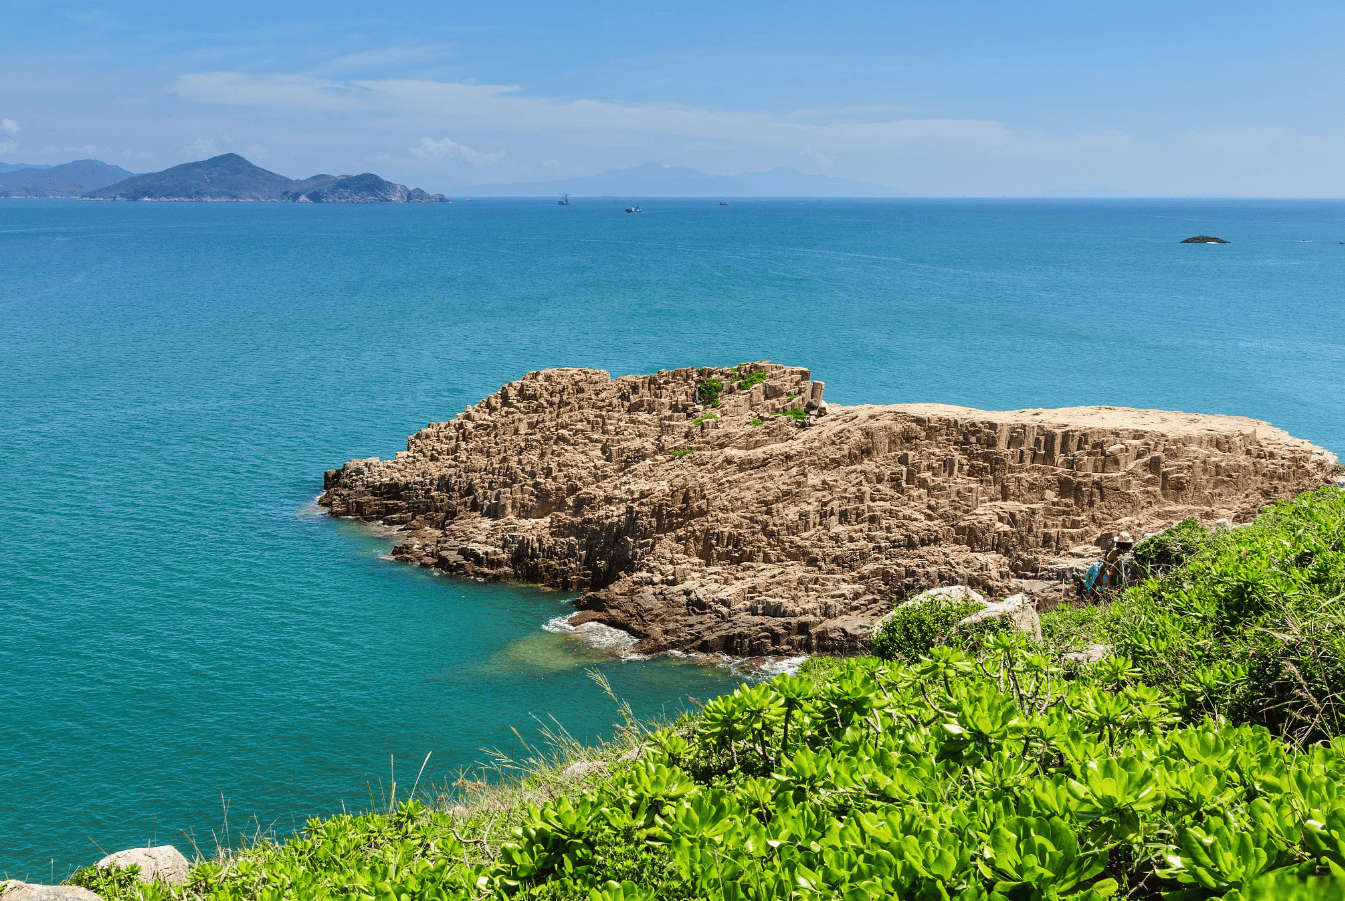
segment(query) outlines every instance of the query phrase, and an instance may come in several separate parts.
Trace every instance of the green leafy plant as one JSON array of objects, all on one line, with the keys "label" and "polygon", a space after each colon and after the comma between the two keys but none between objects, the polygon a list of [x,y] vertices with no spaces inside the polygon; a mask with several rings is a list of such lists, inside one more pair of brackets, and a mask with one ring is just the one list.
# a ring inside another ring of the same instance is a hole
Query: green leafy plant
[{"label": "green leafy plant", "polygon": [[936,595],[923,600],[899,604],[872,629],[871,642],[875,654],[885,659],[916,663],[936,646],[947,644],[952,637],[954,627],[962,620],[984,608],[983,604],[973,599],[952,600],[944,596]]},{"label": "green leafy plant", "polygon": [[759,370],[747,373],[743,372],[741,365],[735,372],[738,376],[736,383],[736,387],[740,390],[746,390],[763,383],[769,379],[769,373],[765,370]]},{"label": "green leafy plant", "polygon": [[707,413],[693,420],[693,425],[700,425],[705,422],[710,421],[717,421],[719,418],[718,414],[712,413]]},{"label": "green leafy plant", "polygon": [[720,407],[720,395],[724,388],[723,382],[716,378],[711,377],[703,380],[698,387],[697,392],[698,401],[704,406],[715,407]]},{"label": "green leafy plant", "polygon": [[675,458],[679,458],[687,456],[696,452],[696,448],[680,448],[671,452],[671,456]]},{"label": "green leafy plant", "polygon": [[771,412],[770,416],[785,416],[801,422],[807,420],[807,412],[798,408],[791,408],[784,410]]}]

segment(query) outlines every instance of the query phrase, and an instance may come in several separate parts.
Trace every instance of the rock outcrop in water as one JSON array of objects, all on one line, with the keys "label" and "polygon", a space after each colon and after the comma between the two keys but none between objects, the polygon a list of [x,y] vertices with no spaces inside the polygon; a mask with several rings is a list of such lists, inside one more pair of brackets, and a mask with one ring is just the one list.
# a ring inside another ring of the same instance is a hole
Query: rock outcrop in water
[{"label": "rock outcrop in water", "polygon": [[[359,459],[327,473],[321,502],[331,513],[401,526],[407,534],[394,550],[395,558],[466,577],[531,582],[582,592],[573,624],[594,621],[634,633],[641,653],[677,650],[742,655],[855,652],[866,647],[869,625],[899,598],[937,585],[966,584],[994,597],[1023,592],[1038,601],[1070,592],[1079,572],[1119,531],[1150,532],[1185,518],[1247,518],[1268,501],[1331,480],[1336,457],[1265,423],[1243,418],[1101,407],[993,412],[933,404],[829,408],[807,369],[755,362],[733,370],[685,369],[611,379],[603,370],[567,369],[532,372],[447,422],[428,425],[393,460]],[[713,394],[713,379],[723,384],[716,408],[703,405]]]}]

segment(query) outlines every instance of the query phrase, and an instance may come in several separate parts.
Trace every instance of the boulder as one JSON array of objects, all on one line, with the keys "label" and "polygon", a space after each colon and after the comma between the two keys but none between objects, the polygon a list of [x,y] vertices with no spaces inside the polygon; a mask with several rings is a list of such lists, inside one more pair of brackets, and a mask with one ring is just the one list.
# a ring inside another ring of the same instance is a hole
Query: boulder
[{"label": "boulder", "polygon": [[1033,641],[1040,642],[1042,638],[1040,617],[1026,594],[1019,593],[997,602],[987,603],[985,608],[959,621],[956,629],[965,629],[989,622],[1001,622],[1029,636]]},{"label": "boulder", "polygon": [[85,888],[65,885],[52,886],[32,884],[12,880],[5,884],[5,888],[0,897],[4,901],[102,901],[101,896]]},{"label": "boulder", "polygon": [[125,868],[135,865],[139,867],[139,880],[146,884],[157,881],[172,885],[180,885],[185,882],[190,865],[186,858],[173,845],[158,846],[127,849],[108,855],[97,862],[96,866],[100,868],[118,867]]},{"label": "boulder", "polygon": [[1101,661],[1111,650],[1111,646],[1103,644],[1090,644],[1081,651],[1064,654],[1063,660],[1082,665],[1089,665]]}]

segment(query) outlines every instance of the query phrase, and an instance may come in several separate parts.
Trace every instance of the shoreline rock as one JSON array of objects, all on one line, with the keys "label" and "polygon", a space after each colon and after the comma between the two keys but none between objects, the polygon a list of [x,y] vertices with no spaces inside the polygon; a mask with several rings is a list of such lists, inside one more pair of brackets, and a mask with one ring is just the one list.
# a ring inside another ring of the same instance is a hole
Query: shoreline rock
[{"label": "shoreline rock", "polygon": [[391,554],[396,559],[477,579],[526,582],[583,592],[569,626],[595,622],[636,635],[635,653],[689,652],[753,656],[860,652],[867,648],[870,626],[900,598],[935,586],[964,584],[996,599],[1022,592],[1037,605],[1072,594],[1082,562],[1100,555],[1116,532],[1150,533],[1191,515],[1203,521],[1247,519],[1268,501],[1334,480],[1335,455],[1264,423],[1246,418],[1100,407],[995,412],[935,404],[839,407],[823,400],[824,385],[806,369],[761,362],[730,369],[690,368],[614,379],[600,370],[562,369],[530,373],[448,422],[430,424],[391,460],[358,459],[326,474],[320,504],[331,513],[399,527],[406,533]]}]

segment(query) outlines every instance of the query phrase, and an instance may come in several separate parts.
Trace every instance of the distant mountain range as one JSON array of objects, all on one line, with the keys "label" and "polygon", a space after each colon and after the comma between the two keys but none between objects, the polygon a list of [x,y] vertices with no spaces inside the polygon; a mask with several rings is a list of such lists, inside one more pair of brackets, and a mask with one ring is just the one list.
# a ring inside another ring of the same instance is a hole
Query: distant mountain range
[{"label": "distant mountain range", "polygon": [[0,161],[0,173],[9,172],[24,169],[48,169],[53,167],[49,164],[5,163]]},{"label": "distant mountain range", "polygon": [[300,180],[294,180],[254,165],[237,154],[229,153],[206,160],[184,164],[160,172],[137,176],[84,194],[86,199],[105,200],[228,202],[365,203],[406,203],[445,202],[448,198],[387,181],[371,173],[335,176],[323,174]]},{"label": "distant mountain range", "polygon": [[72,197],[79,196],[90,190],[107,187],[130,177],[132,173],[118,166],[106,164],[96,160],[81,160],[54,166],[31,166],[0,171],[0,195],[36,197]]},{"label": "distant mountain range", "polygon": [[690,168],[647,163],[638,166],[587,176],[537,182],[488,184],[463,187],[455,193],[467,196],[538,196],[567,193],[581,196],[664,197],[904,197],[904,192],[879,184],[821,175],[810,175],[786,168],[728,176],[711,174]]}]

